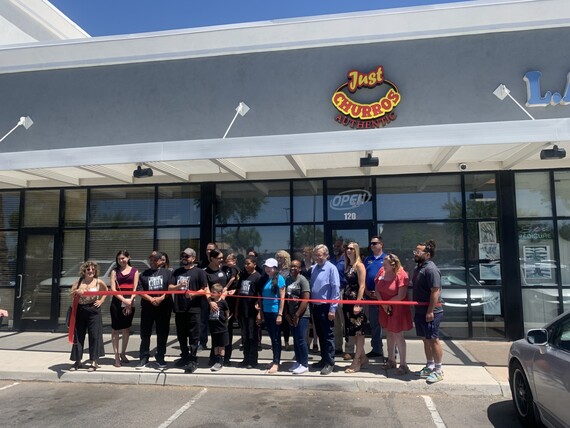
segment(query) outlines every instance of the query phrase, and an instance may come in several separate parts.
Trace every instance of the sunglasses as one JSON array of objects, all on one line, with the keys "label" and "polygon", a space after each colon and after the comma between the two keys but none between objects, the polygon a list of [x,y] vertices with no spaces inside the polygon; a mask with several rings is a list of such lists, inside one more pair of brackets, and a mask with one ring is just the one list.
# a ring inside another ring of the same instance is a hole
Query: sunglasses
[{"label": "sunglasses", "polygon": [[370,242],[371,247],[372,246],[378,245],[381,243],[379,242]]}]

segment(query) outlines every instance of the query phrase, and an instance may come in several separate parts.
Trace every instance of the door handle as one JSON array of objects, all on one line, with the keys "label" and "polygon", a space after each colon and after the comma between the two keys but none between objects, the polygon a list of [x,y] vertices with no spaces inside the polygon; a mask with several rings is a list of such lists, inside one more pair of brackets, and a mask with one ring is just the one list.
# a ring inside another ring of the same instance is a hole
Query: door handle
[{"label": "door handle", "polygon": [[17,297],[17,299],[20,299],[22,296],[22,286],[23,276],[22,274],[18,274],[18,285],[19,289]]}]

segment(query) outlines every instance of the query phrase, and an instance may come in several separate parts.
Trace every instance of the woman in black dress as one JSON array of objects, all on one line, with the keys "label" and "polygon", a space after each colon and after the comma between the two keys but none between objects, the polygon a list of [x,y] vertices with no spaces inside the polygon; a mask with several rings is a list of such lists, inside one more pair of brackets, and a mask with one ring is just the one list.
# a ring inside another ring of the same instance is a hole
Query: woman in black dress
[{"label": "woman in black dress", "polygon": [[[121,363],[128,363],[129,361],[126,355],[126,351],[135,310],[135,295],[121,294],[113,296],[110,309],[112,325],[112,342],[115,359],[114,367],[121,367]],[[137,269],[131,266],[129,253],[125,250],[120,250],[116,256],[116,268],[111,272],[110,279],[110,283],[112,291],[126,292],[136,290],[139,278],[139,273]],[[122,331],[122,344],[120,354],[119,351],[119,340]]]}]

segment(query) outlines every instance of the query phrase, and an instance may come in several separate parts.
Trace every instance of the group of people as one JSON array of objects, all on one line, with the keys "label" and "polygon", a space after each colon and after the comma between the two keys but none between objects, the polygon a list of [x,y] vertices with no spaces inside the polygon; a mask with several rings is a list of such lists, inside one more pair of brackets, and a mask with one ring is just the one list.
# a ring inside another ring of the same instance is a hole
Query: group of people
[{"label": "group of people", "polygon": [[[313,327],[313,340],[317,340],[321,359],[310,366],[326,376],[335,370],[335,354],[353,362],[345,368],[345,373],[357,373],[372,358],[382,358],[385,370],[396,369],[397,374],[407,374],[405,331],[413,328],[411,306],[408,301],[409,277],[395,254],[383,252],[383,238],[374,235],[370,240],[371,255],[361,261],[359,243],[336,241],[330,257],[328,247],[322,244],[304,249],[302,259],[292,259],[284,249],[262,263],[253,249],[245,256],[243,271],[238,269],[235,254],[224,255],[213,242],[207,245],[205,264],[199,267],[194,249],[186,248],[180,253],[180,267],[173,271],[165,267],[167,256],[155,250],[149,257],[150,268],[141,273],[131,266],[128,250],[119,251],[116,256],[116,266],[110,277],[110,290],[122,292],[113,296],[111,304],[112,341],[116,367],[129,362],[126,353],[137,298],[141,299],[139,370],[149,363],[151,334],[155,327],[157,344],[154,357],[159,368],[168,367],[165,358],[171,315],[174,310],[177,337],[180,347],[180,358],[173,364],[192,374],[198,367],[197,352],[206,347],[208,329],[211,337],[211,351],[208,365],[213,372],[232,364],[234,320],[238,320],[244,359],[237,366],[250,369],[257,367],[262,325],[266,330],[271,342],[272,360],[264,370],[270,375],[280,369],[283,333],[287,347],[292,336],[295,362],[289,370],[295,376],[309,371],[309,327]],[[441,284],[439,271],[431,259],[435,256],[435,242],[431,240],[417,245],[413,252],[416,265],[412,277],[416,333],[423,339],[427,365],[417,373],[431,383],[443,380],[442,351],[439,341],[439,327],[443,314],[440,296]],[[101,309],[107,295],[84,295],[88,291],[106,291],[109,287],[98,276],[98,265],[90,260],[81,266],[80,277],[70,291],[78,300],[74,342],[71,354],[73,371],[81,367],[85,335],[89,332],[90,371],[97,370],[97,359],[104,355]],[[382,345],[382,328],[386,331],[388,357],[385,361]],[[372,350],[365,354],[365,336],[370,331]],[[395,360],[398,353],[400,361],[399,368]],[[134,290],[141,293],[128,294]]]}]

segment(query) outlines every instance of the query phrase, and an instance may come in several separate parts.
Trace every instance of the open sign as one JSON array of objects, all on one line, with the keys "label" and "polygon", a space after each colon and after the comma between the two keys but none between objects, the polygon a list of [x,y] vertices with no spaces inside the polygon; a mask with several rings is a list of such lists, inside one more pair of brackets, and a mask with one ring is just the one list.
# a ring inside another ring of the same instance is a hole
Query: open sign
[{"label": "open sign", "polygon": [[333,196],[329,203],[329,207],[333,210],[339,210],[339,211],[355,209],[369,202],[372,198],[372,194],[366,190],[360,189],[353,189],[342,192],[337,195]]}]

